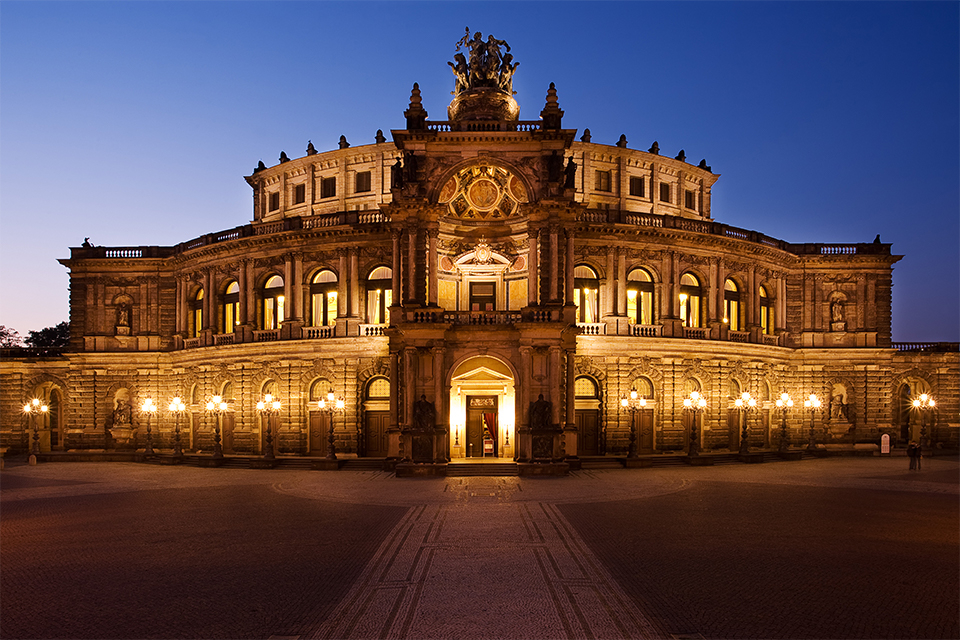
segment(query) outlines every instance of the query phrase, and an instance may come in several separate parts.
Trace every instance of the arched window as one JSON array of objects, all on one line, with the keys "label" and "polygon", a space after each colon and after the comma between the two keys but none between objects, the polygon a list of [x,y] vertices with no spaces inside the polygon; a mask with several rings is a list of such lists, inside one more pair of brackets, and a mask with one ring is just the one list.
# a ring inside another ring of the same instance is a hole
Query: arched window
[{"label": "arched window", "polygon": [[680,318],[683,326],[688,327],[702,327],[702,291],[699,280],[693,275],[689,273],[685,273],[681,276],[679,297],[680,305]]},{"label": "arched window", "polygon": [[366,391],[366,400],[379,400],[388,399],[390,396],[390,387],[389,380],[384,377],[376,377],[367,384]]},{"label": "arched window", "polygon": [[240,324],[239,313],[239,302],[240,290],[237,281],[232,281],[227,287],[224,294],[221,312],[221,320],[222,324],[221,329],[222,333],[233,333],[236,326]]},{"label": "arched window", "polygon": [[201,392],[200,385],[196,384],[191,386],[190,399],[190,403],[193,405],[199,405],[201,402]]},{"label": "arched window", "polygon": [[234,402],[234,397],[233,382],[227,381],[222,386],[221,395],[225,402],[231,403]]},{"label": "arched window", "polygon": [[269,278],[264,285],[262,292],[262,329],[267,330],[274,330],[279,328],[284,319],[284,304],[285,300],[284,291],[284,283],[283,278],[278,275],[274,275]]},{"label": "arched window", "polygon": [[599,322],[599,283],[596,272],[591,267],[580,265],[574,268],[574,302],[577,308],[577,321],[583,323],[594,323]]},{"label": "arched window", "polygon": [[773,301],[769,296],[767,290],[764,286],[759,286],[760,321],[762,333],[768,335],[774,335],[774,308]]},{"label": "arched window", "polygon": [[639,397],[641,397],[650,400],[654,399],[654,388],[651,380],[642,376],[634,380],[633,389],[637,391]]},{"label": "arched window", "polygon": [[723,321],[728,324],[729,329],[735,331],[742,331],[740,293],[735,281],[726,278],[724,285],[724,317]]},{"label": "arched window", "polygon": [[731,378],[728,383],[728,397],[731,401],[741,397],[741,387],[738,381]]},{"label": "arched window", "polygon": [[649,272],[641,268],[631,270],[627,277],[627,313],[630,323],[645,325],[654,325],[654,287],[653,280]]},{"label": "arched window", "polygon": [[591,377],[582,376],[575,378],[575,398],[587,398],[594,399],[598,397],[598,389],[596,383]]},{"label": "arched window", "polygon": [[367,311],[367,323],[372,324],[389,324],[389,308],[392,304],[392,268],[380,266],[372,270],[367,279],[366,287]]},{"label": "arched window", "polygon": [[316,273],[311,281],[310,289],[311,297],[311,320],[312,326],[334,326],[337,316],[338,297],[337,286],[337,277],[332,270],[325,269]]},{"label": "arched window", "polygon": [[261,397],[264,397],[268,394],[272,396],[275,399],[279,397],[279,387],[278,383],[274,380],[268,378],[261,386]]},{"label": "arched window", "polygon": [[191,339],[199,337],[203,321],[203,303],[204,293],[203,289],[199,289],[190,302],[190,307],[188,335]]},{"label": "arched window", "polygon": [[311,385],[309,393],[309,401],[314,402],[323,399],[325,400],[329,391],[332,390],[332,385],[325,379],[317,379]]}]

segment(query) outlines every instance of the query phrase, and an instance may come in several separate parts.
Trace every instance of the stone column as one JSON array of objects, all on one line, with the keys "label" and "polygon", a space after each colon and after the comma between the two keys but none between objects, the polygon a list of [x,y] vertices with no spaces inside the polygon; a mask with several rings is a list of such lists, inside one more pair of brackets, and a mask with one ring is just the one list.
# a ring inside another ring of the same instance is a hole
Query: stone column
[{"label": "stone column", "polygon": [[291,285],[293,298],[292,303],[294,308],[291,311],[291,319],[300,320],[304,319],[303,306],[303,254],[298,252],[293,255],[293,281]]},{"label": "stone column", "polygon": [[535,228],[530,228],[528,231],[528,306],[536,306],[538,303],[539,281],[538,256],[538,242],[539,230]]},{"label": "stone column", "polygon": [[408,242],[407,259],[407,280],[408,284],[405,298],[407,302],[415,303],[416,291],[417,272],[416,265],[416,243],[418,230],[415,225],[411,225],[407,231]]},{"label": "stone column", "polygon": [[338,267],[339,271],[338,276],[338,294],[337,298],[338,304],[338,308],[337,313],[338,317],[346,317],[349,313],[347,308],[348,304],[347,294],[347,290],[349,275],[347,248],[338,248]]},{"label": "stone column", "polygon": [[428,229],[429,244],[428,251],[428,306],[433,307],[438,306],[438,264],[437,241],[439,233],[439,229]]},{"label": "stone column", "polygon": [[615,246],[608,246],[606,253],[606,284],[603,299],[603,308],[601,311],[601,317],[609,315],[616,315],[617,297],[617,287],[615,275],[615,266],[616,262],[615,258],[616,250]]},{"label": "stone column", "polygon": [[519,349],[521,357],[521,366],[519,378],[515,392],[515,399],[519,405],[520,417],[519,424],[516,425],[515,438],[515,456],[518,461],[523,462],[531,461],[532,455],[532,440],[529,422],[529,409],[532,393],[531,387],[532,383],[532,347],[522,345]]},{"label": "stone column", "polygon": [[349,260],[349,290],[348,315],[352,318],[359,317],[359,265],[358,248],[352,247],[348,250]]},{"label": "stone column", "polygon": [[252,327],[256,325],[256,296],[254,288],[255,281],[254,276],[254,264],[253,260],[247,260],[245,264],[246,280],[245,286],[241,291],[241,297],[247,299],[246,312],[244,316],[245,323]]},{"label": "stone column", "polygon": [[179,335],[183,330],[184,308],[184,296],[183,292],[185,288],[183,279],[180,275],[176,275],[176,300],[175,323],[175,332]]},{"label": "stone column", "polygon": [[204,289],[202,329],[209,329],[214,326],[212,322],[216,307],[215,305],[216,295],[214,288],[215,276],[213,268],[208,268],[205,273],[204,280],[205,280]]},{"label": "stone column", "polygon": [[293,257],[291,253],[284,256],[284,294],[286,302],[283,321],[286,322],[295,317],[296,312],[294,301],[294,278]]},{"label": "stone column", "polygon": [[550,259],[549,301],[554,302],[558,301],[559,273],[560,264],[559,255],[559,226],[554,223],[549,226]]},{"label": "stone column", "polygon": [[435,462],[445,462],[449,460],[449,444],[448,440],[449,430],[449,411],[448,404],[449,394],[445,392],[443,359],[445,351],[443,347],[433,347],[431,350],[433,358],[434,398],[434,405],[436,413],[436,418],[434,440],[434,453],[433,457]]},{"label": "stone column", "polygon": [[388,438],[388,457],[396,459],[399,454],[399,406],[398,402],[399,392],[399,352],[391,350],[389,356],[389,375],[390,389],[389,408],[390,416]]},{"label": "stone column", "polygon": [[565,263],[564,276],[564,304],[573,304],[574,296],[574,233],[572,229],[565,229],[566,239]]},{"label": "stone column", "polygon": [[617,316],[622,316],[626,314],[626,298],[627,284],[626,261],[626,256],[623,250],[618,249],[617,268],[617,287],[615,312]]},{"label": "stone column", "polygon": [[392,242],[392,298],[393,304],[398,305],[401,303],[401,253],[400,242],[402,233],[400,229],[395,228],[391,230]]}]

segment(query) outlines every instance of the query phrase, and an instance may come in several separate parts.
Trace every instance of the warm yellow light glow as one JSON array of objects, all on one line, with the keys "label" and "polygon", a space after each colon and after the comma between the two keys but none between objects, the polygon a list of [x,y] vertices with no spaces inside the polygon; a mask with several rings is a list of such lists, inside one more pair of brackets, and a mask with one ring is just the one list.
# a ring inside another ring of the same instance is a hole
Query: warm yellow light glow
[{"label": "warm yellow light glow", "polygon": [[636,400],[638,396],[638,392],[635,389],[630,391],[630,396],[632,400]]},{"label": "warm yellow light glow", "polygon": [[684,407],[687,408],[691,408],[692,406],[692,400],[689,398],[684,398],[683,403]]},{"label": "warm yellow light glow", "polygon": [[226,411],[228,408],[228,406],[226,402],[221,402],[219,405],[220,412],[221,411]]},{"label": "warm yellow light glow", "polygon": [[326,406],[325,400],[321,399],[317,401],[319,411],[320,410],[325,410]]},{"label": "warm yellow light glow", "polygon": [[42,405],[40,409],[42,413],[43,412],[47,412],[49,408],[47,405]]},{"label": "warm yellow light glow", "polygon": [[700,397],[700,393],[696,391],[694,391],[690,393],[690,397],[695,403]]},{"label": "warm yellow light glow", "polygon": [[635,290],[628,290],[627,292],[627,296],[628,300],[635,300],[635,299],[637,295],[637,291]]},{"label": "warm yellow light glow", "polygon": [[679,294],[679,296],[680,302],[685,302],[688,298],[688,294],[684,293]]},{"label": "warm yellow light glow", "polygon": [[729,319],[726,317],[723,318],[723,323],[728,324],[729,324]]},{"label": "warm yellow light glow", "polygon": [[935,401],[931,398],[928,402],[928,406],[930,407],[934,407],[935,405]]},{"label": "warm yellow light glow", "polygon": [[926,403],[928,398],[928,395],[924,393],[920,395],[920,401],[924,403]]},{"label": "warm yellow light glow", "polygon": [[789,395],[786,393],[782,393],[780,397],[781,401],[786,402],[790,399]]},{"label": "warm yellow light glow", "polygon": [[742,407],[744,403],[742,399],[741,398],[737,398],[735,401],[735,405],[737,408],[741,408]]},{"label": "warm yellow light glow", "polygon": [[336,400],[336,409],[339,410],[343,410],[345,406],[345,402],[343,398],[341,398]]},{"label": "warm yellow light glow", "polygon": [[646,398],[640,398],[639,403],[641,407],[645,407],[647,403],[646,400]]},{"label": "warm yellow light glow", "polygon": [[919,408],[921,404],[919,399],[914,399],[912,404],[914,405],[912,406]]},{"label": "warm yellow light glow", "polygon": [[31,410],[31,405],[28,403],[23,406],[23,411],[29,413]]},{"label": "warm yellow light glow", "polygon": [[222,396],[217,395],[212,398],[213,403],[217,405],[221,404],[222,400]]},{"label": "warm yellow light glow", "polygon": [[[620,402],[622,407],[626,408],[628,406],[629,402],[627,399],[628,398],[622,398]],[[27,410],[29,409],[24,409]]]},{"label": "warm yellow light glow", "polygon": [[335,399],[335,395],[331,388],[328,392],[326,398],[328,403],[333,403]]},{"label": "warm yellow light glow", "polygon": [[213,410],[214,406],[214,403],[212,402],[207,402],[205,406],[206,410],[209,411]]},{"label": "warm yellow light glow", "polygon": [[39,406],[40,404],[40,400],[36,398],[35,397],[32,401],[32,405],[35,406]]},{"label": "warm yellow light glow", "polygon": [[274,411],[279,411],[281,407],[281,405],[280,401],[279,401],[274,400],[272,404],[272,407]]},{"label": "warm yellow light glow", "polygon": [[272,394],[268,394],[270,393],[266,394],[265,393],[264,400],[266,403],[270,403],[273,401],[273,397]]},{"label": "warm yellow light glow", "polygon": [[265,403],[262,401],[258,401],[256,404],[256,409],[259,411],[263,411],[265,407]]}]

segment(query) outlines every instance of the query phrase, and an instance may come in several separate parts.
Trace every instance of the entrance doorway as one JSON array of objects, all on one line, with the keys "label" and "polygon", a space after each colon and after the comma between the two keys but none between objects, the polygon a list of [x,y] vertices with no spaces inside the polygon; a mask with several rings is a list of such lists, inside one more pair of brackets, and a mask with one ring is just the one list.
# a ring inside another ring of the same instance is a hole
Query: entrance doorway
[{"label": "entrance doorway", "polygon": [[365,414],[365,455],[369,457],[385,457],[387,454],[387,432],[389,424],[389,411],[367,411]]},{"label": "entrance doorway", "polygon": [[327,447],[329,431],[330,417],[329,413],[315,410],[310,412],[309,416],[308,455],[313,456],[325,456],[327,453]]},{"label": "entrance doorway", "polygon": [[499,457],[499,446],[497,411],[498,405],[496,396],[468,396],[466,432],[467,448],[466,457]]}]

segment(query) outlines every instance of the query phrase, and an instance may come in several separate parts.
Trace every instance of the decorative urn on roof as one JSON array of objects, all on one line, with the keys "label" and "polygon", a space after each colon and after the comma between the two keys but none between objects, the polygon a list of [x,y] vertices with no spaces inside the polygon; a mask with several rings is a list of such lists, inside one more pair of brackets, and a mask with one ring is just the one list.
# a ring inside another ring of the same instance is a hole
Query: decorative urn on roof
[{"label": "decorative urn on roof", "polygon": [[[455,62],[448,62],[456,78],[454,97],[448,108],[448,120],[453,121],[473,120],[480,121],[517,121],[519,117],[519,107],[513,96],[512,80],[519,63],[513,62],[509,44],[490,35],[485,41],[478,30],[471,39],[468,27],[464,36],[457,42]],[[461,46],[468,50],[469,60],[465,54],[460,52]]]}]

